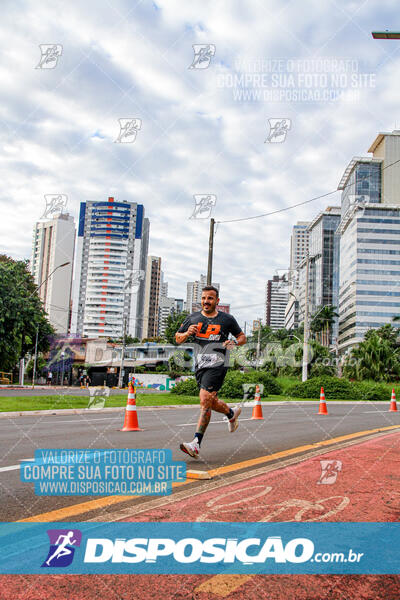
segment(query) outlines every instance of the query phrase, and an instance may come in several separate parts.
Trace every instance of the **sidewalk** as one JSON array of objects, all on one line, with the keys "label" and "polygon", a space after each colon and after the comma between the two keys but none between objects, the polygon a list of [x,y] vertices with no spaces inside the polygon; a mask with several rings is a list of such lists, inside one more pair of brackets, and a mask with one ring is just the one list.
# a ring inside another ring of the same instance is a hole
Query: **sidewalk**
[{"label": "sidewalk", "polygon": [[[158,508],[132,507],[132,514],[123,520],[130,521],[378,521],[394,522],[400,519],[400,432],[396,431],[340,449],[327,451],[321,450],[321,454],[292,465],[257,474],[233,483],[228,481],[214,490],[194,489],[190,496],[180,500],[173,496],[161,499]],[[83,600],[93,600],[106,594],[111,598],[130,600],[161,598],[165,600],[217,600],[223,598],[237,600],[398,600],[400,596],[400,576],[384,575],[341,576],[323,575],[278,575],[258,576],[236,575],[232,576],[176,575],[68,576],[51,576],[0,577],[0,584],[3,588],[2,600],[28,598],[34,600],[49,598]]]}]

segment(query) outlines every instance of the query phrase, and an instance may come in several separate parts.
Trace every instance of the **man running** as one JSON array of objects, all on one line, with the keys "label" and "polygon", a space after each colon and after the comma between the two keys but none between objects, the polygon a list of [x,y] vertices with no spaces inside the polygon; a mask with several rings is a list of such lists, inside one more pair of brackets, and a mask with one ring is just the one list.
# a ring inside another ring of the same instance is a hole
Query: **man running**
[{"label": "man running", "polygon": [[[216,308],[219,302],[218,289],[212,286],[203,287],[201,302],[202,310],[189,315],[182,324],[175,336],[176,342],[180,344],[187,341],[190,336],[194,336],[202,351],[196,354],[195,374],[200,393],[200,402],[201,410],[194,439],[190,442],[181,444],[180,449],[195,459],[199,457],[200,446],[205,432],[210,421],[212,410],[226,415],[228,419],[228,427],[230,432],[234,432],[238,426],[238,418],[241,411],[241,407],[228,408],[230,407],[216,396],[221,387],[228,369],[225,365],[225,359],[226,351],[231,349],[236,345],[244,345],[247,339],[233,316],[219,311]],[[228,339],[230,333],[236,338],[236,342]]]}]

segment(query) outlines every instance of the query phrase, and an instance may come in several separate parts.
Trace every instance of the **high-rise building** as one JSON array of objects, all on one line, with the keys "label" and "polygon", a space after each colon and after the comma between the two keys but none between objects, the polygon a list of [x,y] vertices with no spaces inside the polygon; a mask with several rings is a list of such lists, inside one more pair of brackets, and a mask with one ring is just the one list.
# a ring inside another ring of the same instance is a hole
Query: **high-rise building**
[{"label": "high-rise building", "polygon": [[154,256],[148,256],[146,274],[144,305],[143,338],[150,338],[158,336],[159,308],[160,296],[161,268],[161,258]]},{"label": "high-rise building", "polygon": [[160,288],[160,299],[168,297],[168,281],[167,283],[164,279],[164,273],[165,272],[161,271]]},{"label": "high-rise building", "polygon": [[127,334],[136,337],[141,337],[143,314],[144,279],[148,247],[149,223],[144,217],[144,205],[126,201],[116,201],[111,197],[106,201],[81,202],[76,256],[73,295],[73,316],[71,324],[71,331],[81,336],[122,338],[124,327]]},{"label": "high-rise building", "polygon": [[[316,216],[308,227],[309,239],[309,312],[310,317],[319,307],[329,305],[338,308],[339,296],[339,257],[340,239],[336,231],[340,223],[341,207],[330,206]],[[306,262],[304,259],[299,267],[299,291],[298,296],[300,307],[300,322],[305,309],[305,284]],[[336,319],[332,326],[332,340],[336,340],[338,332],[338,323]]]},{"label": "high-rise building", "polygon": [[163,296],[165,297],[160,298],[159,307],[158,333],[159,336],[162,336],[165,332],[168,317],[175,312],[175,299],[173,298],[167,297]]},{"label": "high-rise building", "polygon": [[303,221],[299,221],[293,227],[291,238],[290,249],[290,271],[294,271],[305,257],[308,250],[309,239],[308,227],[310,224],[310,222]]},{"label": "high-rise building", "polygon": [[183,299],[176,299],[175,297],[174,308],[174,312],[177,314],[182,313],[185,309],[185,301],[184,303]]},{"label": "high-rise building", "polygon": [[345,171],[338,187],[342,192],[342,214],[339,228],[340,242],[339,324],[338,346],[340,354],[362,340],[368,329],[377,328],[387,323],[399,326],[396,322],[392,322],[392,317],[399,314],[400,296],[400,163],[400,130],[389,133],[380,133],[374,141],[369,149],[373,156],[369,158],[354,157]]},{"label": "high-rise building", "polygon": [[[73,216],[61,213],[48,220],[36,222],[33,232],[33,239],[31,265],[31,270],[35,283],[39,287],[38,292],[50,321],[57,333],[68,334],[70,318],[70,305],[75,239],[75,226]],[[66,263],[70,264],[57,269],[57,267]]]},{"label": "high-rise building", "polygon": [[266,325],[270,326],[273,330],[279,329],[285,327],[285,311],[288,301],[289,291],[287,278],[284,276],[275,275],[272,279],[267,281],[266,290],[266,320],[265,318]]},{"label": "high-rise building", "polygon": [[[194,312],[193,304],[199,305],[201,302],[202,289],[207,285],[207,277],[201,274],[200,279],[196,281],[187,283],[187,293],[186,306],[189,313]],[[219,290],[220,288],[220,283],[213,283],[211,284]]]},{"label": "high-rise building", "polygon": [[302,293],[299,287],[299,274],[298,270],[299,266],[305,258],[309,247],[309,234],[308,227],[311,223],[307,221],[299,221],[293,227],[290,242],[290,262],[287,279],[288,279],[288,301],[285,310],[285,327],[290,330],[298,327],[302,315],[299,315],[300,305],[299,299]]}]

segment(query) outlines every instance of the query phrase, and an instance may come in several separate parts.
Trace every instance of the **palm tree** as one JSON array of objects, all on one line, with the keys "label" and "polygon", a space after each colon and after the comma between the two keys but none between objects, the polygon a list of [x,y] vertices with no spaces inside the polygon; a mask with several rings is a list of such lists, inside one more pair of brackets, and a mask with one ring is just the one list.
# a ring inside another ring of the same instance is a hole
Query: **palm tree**
[{"label": "palm tree", "polygon": [[356,364],[349,365],[349,360],[345,368],[345,373],[349,376],[359,380],[362,379],[372,379],[376,381],[383,380],[389,380],[394,377],[398,377],[400,370],[400,364],[398,354],[398,350],[394,350],[393,346],[387,338],[382,337],[375,331],[371,331],[370,335],[362,342],[352,349],[349,359]]},{"label": "palm tree", "polygon": [[325,305],[319,307],[312,317],[311,325],[310,329],[314,332],[320,334],[320,340],[321,344],[327,347],[330,341],[332,325],[335,319],[339,316],[336,311],[336,307],[332,305]]}]

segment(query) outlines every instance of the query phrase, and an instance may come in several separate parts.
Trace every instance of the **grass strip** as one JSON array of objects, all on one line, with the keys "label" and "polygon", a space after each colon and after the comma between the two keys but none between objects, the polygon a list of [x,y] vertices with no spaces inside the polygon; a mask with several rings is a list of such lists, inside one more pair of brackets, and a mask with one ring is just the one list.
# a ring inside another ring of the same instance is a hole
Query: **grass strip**
[{"label": "grass strip", "polygon": [[[37,396],[20,396],[0,397],[0,412],[12,412],[40,410],[83,409],[88,406],[89,396],[79,396],[56,394],[55,395]],[[185,405],[199,405],[199,400],[198,396],[189,396],[172,394],[169,392],[153,394],[149,394],[143,393],[137,394],[137,398],[136,403],[139,408],[142,406]],[[318,399],[302,398],[289,398],[283,395],[272,395],[262,399],[263,402],[284,401],[297,402],[308,401],[318,403]],[[112,395],[106,400],[105,407],[125,407],[127,401],[125,395]],[[223,398],[226,402],[233,403],[241,403],[238,399],[229,399]],[[345,402],[349,401],[354,402],[358,400],[339,400]],[[327,401],[337,401],[330,397]]]}]

